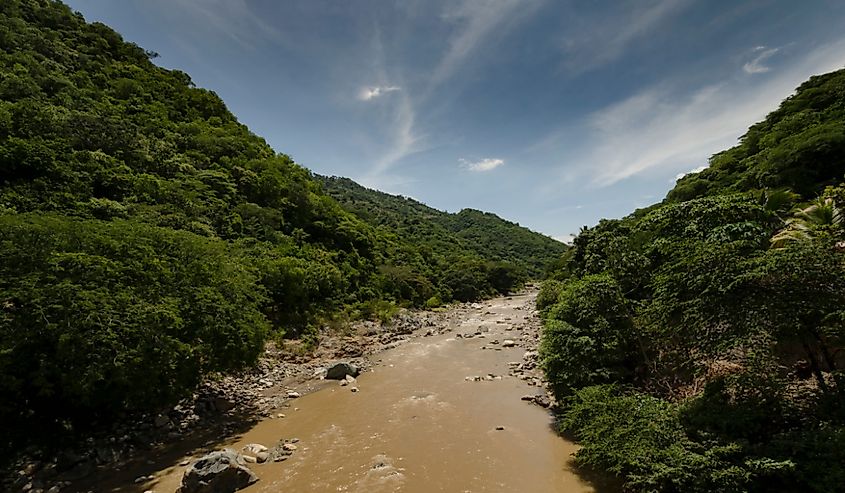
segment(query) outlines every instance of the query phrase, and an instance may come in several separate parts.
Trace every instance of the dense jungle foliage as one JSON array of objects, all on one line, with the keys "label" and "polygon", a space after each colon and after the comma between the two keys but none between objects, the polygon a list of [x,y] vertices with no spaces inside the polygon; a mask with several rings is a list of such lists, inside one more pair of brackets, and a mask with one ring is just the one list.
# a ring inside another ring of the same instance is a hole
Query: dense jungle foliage
[{"label": "dense jungle foliage", "polygon": [[580,465],[610,472],[621,478],[629,491],[692,492],[843,491],[845,480],[845,228],[845,70],[811,78],[762,122],[752,126],[736,147],[713,156],[707,170],[681,178],[664,201],[619,220],[604,220],[580,233],[537,298],[545,324],[541,347],[542,362],[562,408],[561,426],[584,445],[575,458]]},{"label": "dense jungle foliage", "polygon": [[[0,4],[0,230],[0,438],[2,449],[39,433],[50,437],[170,403],[191,390],[204,374],[237,369],[254,361],[268,335],[309,335],[328,320],[389,316],[400,306],[432,306],[453,300],[469,300],[514,289],[540,264],[508,262],[515,259],[466,246],[455,248],[450,241],[413,243],[411,238],[374,227],[343,209],[310,173],[241,125],[215,93],[194,86],[187,74],[153,65],[155,54],[144,51],[101,23],[89,23],[60,2],[45,0],[3,0]],[[512,249],[530,251],[549,239],[522,229],[484,220],[472,226],[478,238],[488,226],[510,239]]]},{"label": "dense jungle foliage", "polygon": [[397,196],[366,188],[347,178],[318,176],[324,185],[325,192],[338,201],[343,207],[382,232],[394,232],[407,242],[417,245],[436,245],[435,251],[444,255],[441,259],[451,263],[450,259],[473,258],[479,260],[490,259],[515,265],[531,278],[537,279],[542,278],[547,268],[568,249],[566,245],[551,238],[531,232],[515,223],[504,220],[493,214],[466,208],[457,213],[450,213],[434,209],[410,198]]}]

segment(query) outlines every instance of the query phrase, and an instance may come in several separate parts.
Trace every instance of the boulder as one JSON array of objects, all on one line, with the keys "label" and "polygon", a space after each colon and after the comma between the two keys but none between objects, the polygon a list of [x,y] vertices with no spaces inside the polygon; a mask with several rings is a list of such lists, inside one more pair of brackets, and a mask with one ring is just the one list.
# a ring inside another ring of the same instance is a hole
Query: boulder
[{"label": "boulder", "polygon": [[217,411],[222,412],[227,412],[235,407],[235,403],[228,399],[224,397],[215,397],[212,402],[213,402],[213,406]]},{"label": "boulder", "polygon": [[521,397],[521,400],[531,402],[542,407],[547,408],[551,407],[551,400],[547,395],[543,394],[537,394],[535,395],[526,395]]},{"label": "boulder", "polygon": [[258,481],[258,477],[247,467],[244,458],[234,450],[224,448],[224,450],[212,452],[204,456],[195,462],[185,471],[178,493],[232,493],[248,486]]},{"label": "boulder", "polygon": [[277,445],[268,451],[266,461],[280,462],[288,459],[298,447],[293,443],[298,441],[298,439],[293,439],[287,440],[283,439],[278,442]]},{"label": "boulder", "polygon": [[340,362],[333,365],[327,369],[325,377],[326,379],[339,380],[344,379],[348,375],[356,378],[360,373],[358,368],[354,365],[344,362]]},{"label": "boulder", "polygon": [[266,452],[269,448],[261,444],[256,443],[252,443],[243,447],[243,451],[247,453],[256,454],[262,452]]}]

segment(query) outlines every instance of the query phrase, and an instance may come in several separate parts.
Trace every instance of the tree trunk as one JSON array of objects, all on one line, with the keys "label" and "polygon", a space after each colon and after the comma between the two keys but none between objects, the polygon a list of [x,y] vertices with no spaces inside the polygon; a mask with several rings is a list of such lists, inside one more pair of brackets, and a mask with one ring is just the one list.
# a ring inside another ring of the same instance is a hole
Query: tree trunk
[{"label": "tree trunk", "polygon": [[812,371],[816,378],[820,387],[824,393],[829,393],[829,389],[820,368],[817,360],[810,346],[805,341],[802,344],[809,359]]},{"label": "tree trunk", "polygon": [[821,352],[829,371],[833,373],[836,369],[835,361],[830,352],[821,335],[816,329],[810,329],[809,331],[811,335],[815,338],[819,345]]}]

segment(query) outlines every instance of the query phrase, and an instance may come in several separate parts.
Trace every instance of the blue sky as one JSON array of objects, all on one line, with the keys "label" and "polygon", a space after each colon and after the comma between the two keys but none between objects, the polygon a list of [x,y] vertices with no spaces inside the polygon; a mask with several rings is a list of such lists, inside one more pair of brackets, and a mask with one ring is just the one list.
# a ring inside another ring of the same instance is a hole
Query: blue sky
[{"label": "blue sky", "polygon": [[809,76],[845,67],[845,3],[838,0],[638,0],[634,1],[502,0],[303,1],[239,0],[69,0],[90,21],[103,21],[140,46],[159,53],[158,64],[188,72],[197,85],[216,91],[239,119],[280,151],[317,173],[350,177],[369,187],[412,197],[450,212],[469,207],[490,211],[561,240],[604,217],[622,217],[635,209],[661,200],[679,175],[706,165],[708,156],[733,144],[749,125],[762,118]]}]

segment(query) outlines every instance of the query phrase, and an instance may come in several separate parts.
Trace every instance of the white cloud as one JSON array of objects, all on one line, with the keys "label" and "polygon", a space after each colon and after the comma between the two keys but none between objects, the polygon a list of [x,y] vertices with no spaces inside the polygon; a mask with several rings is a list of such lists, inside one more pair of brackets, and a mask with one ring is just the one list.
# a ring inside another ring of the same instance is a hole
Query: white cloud
[{"label": "white cloud", "polygon": [[572,245],[573,242],[576,235],[572,234],[562,234],[564,235],[560,235],[552,236],[552,238],[560,242],[570,245]]},{"label": "white cloud", "polygon": [[698,167],[697,167],[686,172],[681,172],[676,175],[674,180],[676,181],[690,174],[692,174],[700,172],[704,170],[708,167],[707,165],[703,165]]},{"label": "white cloud", "polygon": [[588,149],[581,157],[583,164],[581,174],[591,174],[594,184],[606,186],[649,170],[660,168],[699,165],[706,162],[710,155],[734,144],[747,128],[770,112],[802,82],[810,76],[842,68],[845,63],[845,40],[815,49],[775,74],[752,83],[746,78],[735,78],[687,91],[672,86],[672,80],[649,88],[593,114],[588,121],[590,140]]},{"label": "white cloud", "polygon": [[485,158],[474,162],[462,158],[458,160],[464,168],[470,171],[477,172],[484,172],[489,171],[501,166],[506,162],[502,159],[496,158]]},{"label": "white cloud", "polygon": [[404,91],[400,85],[385,84],[386,80],[403,80],[394,74],[388,74],[388,65],[380,31],[376,29],[371,48],[373,68],[370,80],[380,81],[378,85],[362,87],[357,97],[362,101],[370,101],[396,91],[396,97],[389,98],[385,105],[377,105],[373,110],[378,110],[375,117],[379,122],[379,126],[385,133],[385,137],[379,142],[387,142],[387,146],[376,151],[378,157],[373,159],[373,164],[364,177],[370,183],[384,182],[387,178],[384,174],[399,161],[405,157],[420,150],[421,136],[415,131],[416,115],[414,104],[408,91]]},{"label": "white cloud", "polygon": [[392,114],[388,122],[389,127],[393,130],[389,147],[379,157],[370,172],[370,176],[380,175],[391,167],[398,161],[407,156],[420,150],[419,146],[421,139],[414,130],[416,115],[411,100],[403,93],[394,106]]},{"label": "white cloud", "polygon": [[369,101],[375,98],[377,98],[391,92],[399,91],[402,89],[397,86],[369,86],[361,88],[358,94],[358,99],[362,101]]},{"label": "white cloud", "polygon": [[[533,13],[544,0],[487,0],[482,2],[464,0],[447,3],[447,9],[441,16],[441,20],[453,24],[456,28],[447,41],[447,47],[444,53],[432,68],[424,86],[415,91],[409,89],[400,74],[388,74],[385,52],[378,29],[373,42],[373,80],[378,81],[383,85],[366,86],[359,90],[358,99],[362,101],[371,101],[391,92],[401,92],[401,97],[390,98],[391,113],[386,121],[386,126],[390,129],[389,146],[380,152],[373,165],[366,175],[366,179],[373,183],[383,181],[386,174],[404,158],[423,149],[424,137],[417,128],[416,107],[433,107],[442,106],[445,97],[440,86],[471,63],[471,57],[489,45],[492,37],[498,39],[518,21]],[[501,165],[504,161],[491,160],[488,164],[480,160],[477,167],[466,168],[474,171],[487,171]],[[399,81],[400,85],[386,85],[385,81]]]},{"label": "white cloud", "polygon": [[771,68],[765,65],[764,62],[778,52],[780,48],[768,48],[764,46],[759,46],[754,48],[753,52],[758,54],[753,59],[743,65],[743,69],[746,73],[751,74],[765,73],[771,70]]}]

